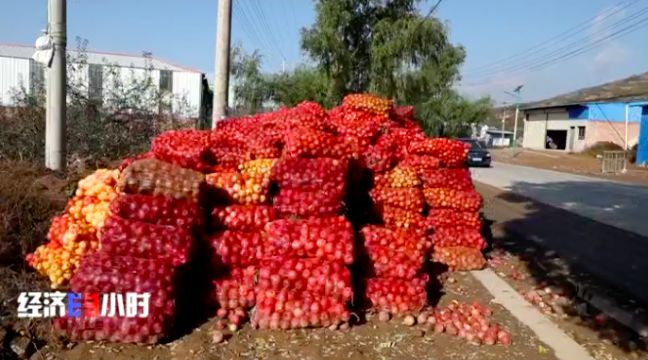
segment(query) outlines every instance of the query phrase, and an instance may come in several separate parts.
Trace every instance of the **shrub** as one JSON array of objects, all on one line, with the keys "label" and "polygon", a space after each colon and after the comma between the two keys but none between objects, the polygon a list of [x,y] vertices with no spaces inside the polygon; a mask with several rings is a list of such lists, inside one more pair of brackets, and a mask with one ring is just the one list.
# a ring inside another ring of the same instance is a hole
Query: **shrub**
[{"label": "shrub", "polygon": [[623,150],[623,147],[615,143],[607,141],[598,142],[589,147],[585,149],[582,153],[583,154],[594,157],[601,154],[605,151],[619,151]]}]

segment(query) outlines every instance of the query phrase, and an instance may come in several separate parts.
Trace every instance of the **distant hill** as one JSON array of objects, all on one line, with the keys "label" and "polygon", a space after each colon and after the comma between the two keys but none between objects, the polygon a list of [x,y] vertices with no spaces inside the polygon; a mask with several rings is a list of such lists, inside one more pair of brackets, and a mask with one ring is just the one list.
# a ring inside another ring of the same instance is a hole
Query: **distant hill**
[{"label": "distant hill", "polygon": [[537,102],[527,103],[521,106],[524,108],[543,107],[556,106],[579,103],[599,101],[631,101],[648,100],[648,72],[593,87],[585,88]]}]

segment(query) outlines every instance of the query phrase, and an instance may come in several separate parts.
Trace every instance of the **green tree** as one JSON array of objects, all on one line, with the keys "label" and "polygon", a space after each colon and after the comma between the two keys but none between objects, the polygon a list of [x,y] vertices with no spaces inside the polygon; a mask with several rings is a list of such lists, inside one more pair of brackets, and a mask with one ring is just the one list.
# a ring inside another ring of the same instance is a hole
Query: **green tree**
[{"label": "green tree", "polygon": [[327,98],[327,92],[329,83],[329,79],[324,72],[312,67],[301,65],[289,73],[284,73],[276,75],[272,78],[272,89],[274,100],[286,106],[294,106],[303,101],[308,100],[317,102],[326,107],[331,107],[335,104],[330,103]]},{"label": "green tree", "polygon": [[261,110],[263,106],[263,102],[270,97],[270,84],[261,72],[262,57],[256,49],[252,54],[245,53],[241,46],[237,46],[232,49],[231,56],[231,61],[232,65],[230,71],[234,78],[234,93],[236,110],[245,112],[249,114],[254,114]]},{"label": "green tree", "polygon": [[461,98],[451,86],[460,78],[459,69],[465,58],[465,51],[462,47],[451,44],[448,38],[447,26],[434,17],[424,17],[416,11],[417,0],[319,0],[316,7],[317,13],[315,24],[302,32],[302,47],[329,78],[326,95],[328,103],[338,103],[346,93],[369,91],[394,99],[399,103],[416,105],[417,114],[428,133],[454,135],[468,123],[482,121],[483,110],[490,102],[487,98],[474,102]]}]

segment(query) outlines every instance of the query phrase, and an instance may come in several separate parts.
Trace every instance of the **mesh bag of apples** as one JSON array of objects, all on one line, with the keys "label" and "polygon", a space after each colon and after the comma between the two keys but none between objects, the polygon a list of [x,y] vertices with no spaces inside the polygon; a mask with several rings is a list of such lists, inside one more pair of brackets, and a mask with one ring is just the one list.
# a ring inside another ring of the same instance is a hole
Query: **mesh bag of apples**
[{"label": "mesh bag of apples", "polygon": [[291,157],[296,153],[291,150],[273,167],[272,176],[279,189],[273,206],[281,218],[267,224],[265,228],[268,236],[267,248],[273,257],[263,262],[260,271],[257,300],[251,324],[260,328],[280,329],[320,326],[336,326],[349,321],[348,303],[352,297],[350,270],[346,266],[354,261],[354,234],[352,224],[344,217],[339,215],[343,208],[347,180],[348,164],[345,160],[325,157],[307,157],[328,152],[312,151],[319,145],[311,143],[300,148],[312,149],[305,152],[298,152],[301,157]]},{"label": "mesh bag of apples", "polygon": [[168,336],[173,327],[176,311],[175,306],[179,267],[189,262],[194,246],[194,234],[200,232],[202,213],[197,202],[202,180],[202,174],[154,160],[137,160],[127,167],[119,180],[123,190],[130,194],[120,194],[110,205],[110,215],[99,232],[101,249],[93,255],[84,258],[79,269],[70,280],[70,287],[74,292],[88,294],[104,294],[102,308],[106,305],[105,294],[114,293],[124,299],[129,293],[146,294],[149,298],[143,314],[137,315],[115,311],[80,317],[69,316],[57,319],[56,326],[75,340],[107,340],[124,342],[155,343]]},{"label": "mesh bag of apples", "polygon": [[[468,149],[467,145],[445,139],[427,139],[414,142],[409,146],[409,152],[414,155],[408,160],[415,165],[423,185],[423,195],[429,208],[424,227],[433,233],[428,237],[434,248],[433,260],[446,265],[452,270],[470,270],[481,269],[486,265],[481,251],[486,247],[486,243],[481,234],[481,223],[479,211],[482,205],[482,198],[474,188],[469,171],[466,167],[465,161]],[[426,159],[438,167],[423,165]]]},{"label": "mesh bag of apples", "polygon": [[382,215],[383,225],[370,225],[363,228],[361,234],[368,261],[366,288],[366,300],[369,306],[377,311],[403,315],[419,311],[427,304],[427,289],[428,277],[422,270],[429,251],[429,246],[423,232],[424,217],[422,215],[425,203],[420,180],[414,167],[399,165],[384,173],[376,172],[370,196],[378,213]]},{"label": "mesh bag of apples", "polygon": [[[255,305],[258,292],[256,279],[258,275],[260,261],[273,254],[267,247],[268,242],[265,227],[270,222],[276,219],[276,211],[270,203],[270,173],[276,161],[273,157],[242,161],[234,170],[207,174],[206,179],[208,192],[212,194],[210,201],[212,205],[209,218],[207,240],[212,250],[211,263],[214,276],[212,280],[213,288],[211,300],[219,306],[218,315],[229,320],[231,324],[238,326],[245,318],[246,312]],[[264,155],[278,155],[272,151],[267,151]],[[267,143],[268,148],[274,148],[273,143]],[[259,146],[257,142],[249,145],[254,147]],[[264,153],[258,147],[256,153]]]}]

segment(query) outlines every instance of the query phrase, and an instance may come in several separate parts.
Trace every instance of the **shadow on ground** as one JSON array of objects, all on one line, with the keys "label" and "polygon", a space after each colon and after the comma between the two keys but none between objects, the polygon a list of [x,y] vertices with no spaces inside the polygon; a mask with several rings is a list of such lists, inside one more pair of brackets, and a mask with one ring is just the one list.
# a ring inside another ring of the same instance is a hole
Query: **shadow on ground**
[{"label": "shadow on ground", "polygon": [[508,189],[512,192],[534,199],[538,199],[547,204],[585,216],[613,226],[640,234],[648,234],[648,222],[644,221],[644,215],[648,210],[648,189],[643,187],[615,182],[603,181],[562,181],[543,183],[516,181]]},{"label": "shadow on ground", "polygon": [[[644,309],[648,302],[648,238],[585,218],[576,214],[531,200],[526,197],[481,184],[476,185],[485,198],[486,236],[492,244],[491,256],[496,257],[504,251],[518,258],[524,272],[531,277],[526,281],[537,285],[538,289],[549,287],[561,289],[570,301],[561,304],[563,317],[595,331],[600,340],[610,341],[626,352],[646,350],[645,342],[635,332],[648,322]],[[589,187],[596,188],[599,183],[560,183],[544,186],[520,182],[513,185],[516,191],[530,195],[542,192],[577,193],[572,187],[578,187],[582,193]],[[610,312],[634,326],[634,331],[612,320],[607,320]],[[579,201],[578,196],[573,197],[565,196],[564,202]],[[596,198],[590,205],[601,200]],[[607,315],[601,316],[601,310]]]}]

